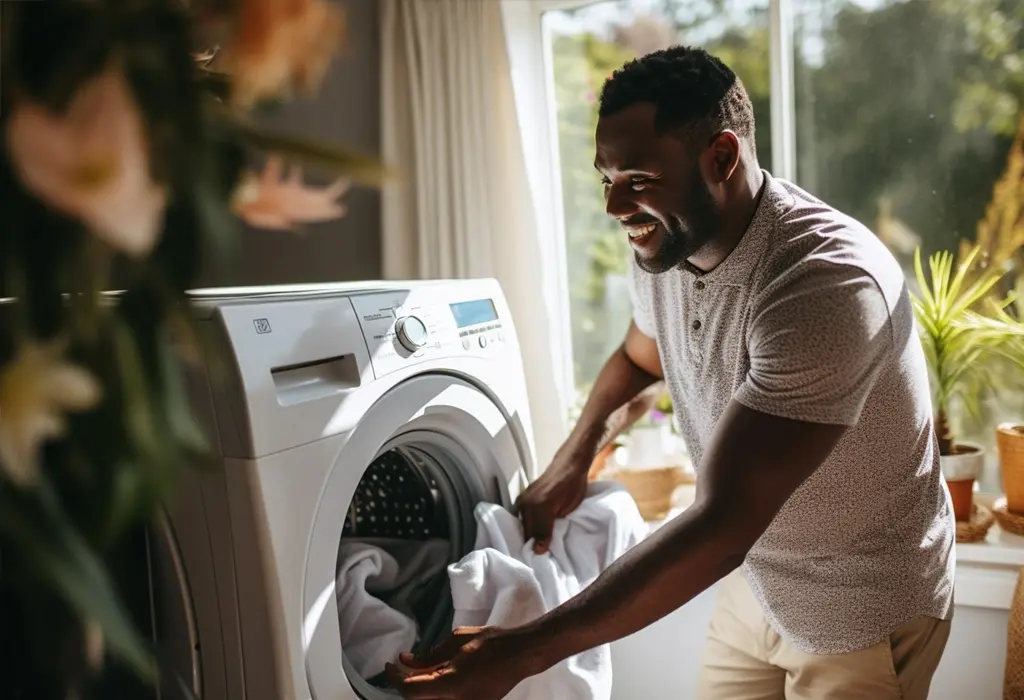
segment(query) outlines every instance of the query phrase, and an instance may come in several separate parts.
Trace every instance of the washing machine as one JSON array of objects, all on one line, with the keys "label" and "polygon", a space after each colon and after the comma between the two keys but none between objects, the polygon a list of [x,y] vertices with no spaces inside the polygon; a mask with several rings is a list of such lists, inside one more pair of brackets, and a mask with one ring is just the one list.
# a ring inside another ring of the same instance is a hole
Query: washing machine
[{"label": "washing machine", "polygon": [[[339,608],[339,550],[351,538],[389,537],[410,544],[444,541],[446,562],[455,562],[471,550],[475,539],[474,506],[483,500],[510,506],[533,475],[535,463],[524,375],[515,329],[499,285],[493,280],[457,281],[206,290],[191,293],[191,309],[218,350],[210,363],[194,369],[188,381],[196,417],[207,433],[218,464],[189,473],[154,530],[151,546],[155,635],[165,672],[162,696],[178,698],[181,685],[203,700],[372,700],[395,697],[380,677],[364,678],[354,668],[342,639],[346,610]],[[436,643],[451,630],[451,600],[445,571],[419,589],[418,647]]]}]

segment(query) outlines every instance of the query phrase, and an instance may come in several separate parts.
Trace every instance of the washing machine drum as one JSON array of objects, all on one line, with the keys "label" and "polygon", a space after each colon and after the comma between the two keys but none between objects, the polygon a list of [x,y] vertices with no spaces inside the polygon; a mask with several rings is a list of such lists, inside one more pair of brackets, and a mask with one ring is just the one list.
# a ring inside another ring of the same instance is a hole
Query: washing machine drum
[{"label": "washing machine drum", "polygon": [[418,377],[389,392],[369,409],[340,452],[321,494],[306,559],[303,606],[305,669],[313,698],[338,700],[395,698],[383,674],[385,662],[393,661],[401,651],[415,650],[438,643],[451,632],[453,612],[447,567],[473,550],[476,534],[474,507],[484,501],[510,505],[525,482],[523,440],[512,419],[478,387],[449,375]]},{"label": "washing machine drum", "polygon": [[377,457],[367,469],[353,496],[343,530],[343,536],[350,538],[395,538],[421,541],[449,537],[447,519],[436,497],[436,485],[413,460],[408,451],[393,449]]}]

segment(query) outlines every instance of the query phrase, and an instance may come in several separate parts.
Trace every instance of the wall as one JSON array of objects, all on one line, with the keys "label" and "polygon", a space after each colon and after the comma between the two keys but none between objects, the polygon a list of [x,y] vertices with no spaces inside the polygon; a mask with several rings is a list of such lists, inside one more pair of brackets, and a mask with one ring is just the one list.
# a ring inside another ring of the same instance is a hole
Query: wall
[{"label": "wall", "polygon": [[[381,276],[380,199],[377,191],[354,187],[342,198],[349,212],[339,221],[307,226],[301,234],[253,230],[245,232],[240,270],[233,280],[205,279],[204,285],[240,284],[244,285],[372,279]],[[341,0],[348,18],[348,40],[345,48],[336,59],[314,99],[296,98],[275,112],[261,117],[262,123],[307,136],[338,141],[371,155],[380,154],[380,15],[377,0]]]}]

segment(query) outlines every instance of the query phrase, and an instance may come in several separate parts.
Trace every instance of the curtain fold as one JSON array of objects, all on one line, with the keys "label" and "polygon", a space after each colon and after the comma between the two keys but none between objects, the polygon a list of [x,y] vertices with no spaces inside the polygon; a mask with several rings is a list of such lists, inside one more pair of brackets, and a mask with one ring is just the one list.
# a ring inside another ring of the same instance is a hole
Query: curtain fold
[{"label": "curtain fold", "polygon": [[493,277],[499,280],[508,301],[522,349],[539,470],[543,469],[563,439],[567,428],[567,400],[555,379],[560,349],[550,323],[557,300],[546,297],[541,279],[550,278],[549,266],[555,263],[544,255],[527,175],[500,2],[489,0],[382,0],[382,150],[385,161],[399,169],[401,179],[383,191],[383,272],[387,279],[435,279]]}]

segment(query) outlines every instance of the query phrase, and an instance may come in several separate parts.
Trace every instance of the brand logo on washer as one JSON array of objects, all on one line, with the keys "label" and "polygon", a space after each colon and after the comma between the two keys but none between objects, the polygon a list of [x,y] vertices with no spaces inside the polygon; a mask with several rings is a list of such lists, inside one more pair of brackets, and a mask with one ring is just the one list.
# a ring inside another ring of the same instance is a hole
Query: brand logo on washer
[{"label": "brand logo on washer", "polygon": [[259,334],[266,334],[271,333],[271,326],[269,320],[266,318],[257,318],[259,319],[254,319],[253,323],[256,331]]}]

